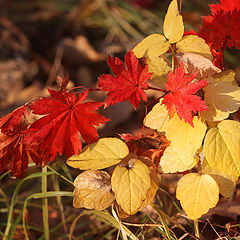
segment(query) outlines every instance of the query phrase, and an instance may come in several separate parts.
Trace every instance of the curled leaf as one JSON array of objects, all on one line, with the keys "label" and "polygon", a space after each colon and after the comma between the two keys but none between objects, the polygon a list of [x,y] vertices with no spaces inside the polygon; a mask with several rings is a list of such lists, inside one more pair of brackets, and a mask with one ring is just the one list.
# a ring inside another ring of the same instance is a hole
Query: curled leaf
[{"label": "curled leaf", "polygon": [[221,70],[215,66],[213,64],[209,59],[199,54],[190,52],[185,52],[183,53],[179,53],[175,56],[179,59],[179,62],[182,61],[187,71],[188,72],[195,75],[197,79],[205,79],[208,77],[212,76],[217,73],[221,72]]},{"label": "curled leaf", "polygon": [[107,172],[96,170],[88,170],[78,175],[74,182],[75,189],[74,190],[74,195],[73,206],[76,208],[85,208],[90,209],[103,210],[107,208],[112,205],[115,200],[114,194],[112,193],[111,182],[111,176]]}]

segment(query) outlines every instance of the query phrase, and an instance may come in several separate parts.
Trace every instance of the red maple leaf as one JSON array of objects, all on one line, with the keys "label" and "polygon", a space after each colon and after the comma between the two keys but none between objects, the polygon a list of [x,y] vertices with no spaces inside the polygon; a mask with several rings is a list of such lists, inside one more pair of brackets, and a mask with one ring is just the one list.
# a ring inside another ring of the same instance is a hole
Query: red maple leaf
[{"label": "red maple leaf", "polygon": [[0,120],[0,128],[2,133],[6,133],[10,131],[11,132],[15,127],[15,126],[20,124],[22,117],[22,116],[26,116],[28,113],[28,107],[24,105],[18,108],[12,112],[8,114],[2,118]]},{"label": "red maple leaf", "polygon": [[[30,157],[34,163],[39,164],[45,163],[43,165],[49,160],[49,154],[46,152],[41,152],[39,148],[44,146],[26,144],[25,139],[28,133],[28,125],[23,121],[11,126],[11,129],[9,129],[4,133],[0,133],[0,173],[9,169],[11,169],[13,176],[20,177],[24,173],[28,166],[29,161]],[[15,112],[19,112],[19,109],[18,109],[8,115],[9,116]]]},{"label": "red maple leaf", "polygon": [[98,137],[97,131],[93,125],[98,126],[110,120],[95,112],[104,103],[96,102],[84,102],[88,94],[88,90],[78,95],[78,96],[74,93],[63,91],[56,91],[48,89],[51,96],[42,98],[38,100],[29,106],[34,114],[45,115],[30,126],[29,131],[31,135],[27,139],[27,143],[42,143],[49,149],[51,156],[51,160],[55,159],[57,154],[63,155],[64,153],[68,158],[74,154],[79,154],[82,148],[82,145],[80,135],[88,143],[97,141]]},{"label": "red maple leaf", "polygon": [[152,73],[149,73],[147,65],[143,66],[139,65],[139,61],[131,50],[125,56],[126,68],[122,61],[118,57],[114,58],[109,55],[107,62],[110,67],[115,75],[115,77],[109,74],[104,74],[98,78],[98,87],[102,90],[108,92],[107,97],[105,101],[105,107],[114,104],[127,100],[132,103],[135,109],[136,109],[142,99],[143,101],[147,101],[147,96],[144,90],[148,89],[148,85],[147,81],[152,77]]},{"label": "red maple leaf", "polygon": [[240,9],[240,1],[238,0],[220,0],[220,3],[216,4],[211,4],[209,5],[211,10],[212,14],[214,14],[221,10],[228,11],[232,12],[237,9]]},{"label": "red maple leaf", "polygon": [[203,25],[199,32],[199,36],[203,38],[208,44],[210,46],[211,52],[214,57],[213,63],[219,68],[223,69],[223,58],[226,47],[234,47],[240,50],[240,1],[222,0],[220,4],[214,4],[210,5],[212,11],[212,15],[207,16],[203,17]]},{"label": "red maple leaf", "polygon": [[182,62],[181,62],[179,67],[173,72],[169,73],[168,81],[169,82],[165,83],[166,90],[170,92],[164,96],[162,104],[166,104],[170,119],[176,111],[180,119],[184,118],[185,122],[188,122],[193,128],[193,119],[192,112],[195,113],[202,111],[207,110],[207,106],[206,106],[204,101],[198,96],[194,94],[200,89],[206,86],[209,83],[205,80],[203,80],[192,82],[196,76],[188,74],[185,74],[184,70],[184,66]]}]

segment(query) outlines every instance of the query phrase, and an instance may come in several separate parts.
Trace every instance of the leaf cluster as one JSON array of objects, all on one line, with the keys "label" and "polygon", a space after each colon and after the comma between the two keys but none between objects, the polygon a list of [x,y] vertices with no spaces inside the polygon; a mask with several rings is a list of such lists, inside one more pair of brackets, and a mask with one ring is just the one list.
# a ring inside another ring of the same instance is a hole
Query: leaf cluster
[{"label": "leaf cluster", "polygon": [[[240,175],[240,138],[238,133],[240,129],[239,121],[232,120],[232,114],[238,111],[240,104],[240,88],[235,79],[235,71],[223,71],[223,67],[215,64],[213,54],[214,39],[204,39],[202,34],[184,32],[183,20],[178,8],[177,0],[173,0],[168,7],[163,26],[163,34],[151,34],[126,53],[124,62],[117,58],[109,56],[107,62],[114,74],[104,74],[98,77],[98,89],[87,89],[81,86],[67,91],[68,78],[62,79],[58,91],[48,89],[50,96],[40,98],[17,109],[0,120],[0,172],[10,169],[16,178],[24,173],[30,161],[43,166],[52,161],[59,155],[68,158],[67,165],[84,171],[78,175],[74,182],[74,207],[102,210],[114,204],[119,217],[123,218],[136,213],[152,202],[158,189],[159,174],[180,173],[184,175],[177,184],[176,196],[190,219],[197,219],[218,203],[219,194],[227,198],[232,196],[237,180]],[[159,95],[154,106],[146,115],[143,122],[144,129],[137,137],[127,133],[118,138],[98,138],[96,127],[110,120],[96,112],[102,106],[107,107],[128,100],[136,110],[142,100],[148,105],[146,91],[150,89],[155,90]],[[234,19],[240,16],[239,10],[233,10],[234,6],[230,9],[224,8],[225,0],[219,5],[211,6],[215,18],[220,17],[223,10]],[[88,92],[94,90],[107,92],[107,96],[104,103],[87,101]],[[238,46],[238,36],[232,35],[228,44]],[[32,122],[28,116],[42,116]],[[82,139],[86,142],[86,146],[82,149]],[[111,167],[109,171],[102,170]]]}]

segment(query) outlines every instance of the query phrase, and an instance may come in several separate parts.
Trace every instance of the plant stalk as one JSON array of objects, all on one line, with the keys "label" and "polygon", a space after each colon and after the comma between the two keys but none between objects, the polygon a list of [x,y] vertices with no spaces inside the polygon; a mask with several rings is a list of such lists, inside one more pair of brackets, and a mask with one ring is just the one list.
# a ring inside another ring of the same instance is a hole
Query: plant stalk
[{"label": "plant stalk", "polygon": [[[46,197],[42,199],[42,204],[43,220],[43,225],[45,240],[50,240],[49,226],[48,215],[48,201],[47,197]],[[47,193],[47,177],[48,176],[44,175],[42,177],[42,194]],[[47,172],[47,168],[46,166],[42,168],[42,172],[45,173]]]},{"label": "plant stalk", "polygon": [[194,226],[195,236],[199,239],[200,239],[200,235],[199,228],[198,220],[194,220]]}]

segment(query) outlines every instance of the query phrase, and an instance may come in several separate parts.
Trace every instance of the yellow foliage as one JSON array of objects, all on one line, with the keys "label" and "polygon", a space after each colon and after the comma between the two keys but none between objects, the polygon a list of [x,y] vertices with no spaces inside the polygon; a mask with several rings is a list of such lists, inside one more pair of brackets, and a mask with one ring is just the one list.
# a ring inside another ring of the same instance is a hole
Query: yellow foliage
[{"label": "yellow foliage", "polygon": [[203,89],[204,91],[204,102],[205,100],[207,107],[208,105],[208,110],[200,113],[201,117],[206,120],[214,122],[215,121],[220,121],[225,119],[229,117],[229,114],[235,112],[239,109],[240,103],[240,87],[236,86],[229,82],[225,81],[221,81],[214,84],[210,84]]},{"label": "yellow foliage", "polygon": [[166,39],[163,35],[159,34],[152,34],[144,39],[138,44],[134,47],[133,51],[137,58],[148,57],[157,57],[167,52],[170,46],[169,42]]},{"label": "yellow foliage", "polygon": [[231,176],[225,173],[219,171],[210,167],[205,158],[203,161],[202,168],[203,166],[203,172],[206,174],[208,174],[214,178],[214,179],[217,183],[219,187],[219,191],[224,197],[228,198],[232,197],[233,194],[236,186],[236,182],[238,178],[238,177]]},{"label": "yellow foliage", "polygon": [[172,142],[171,143],[173,151],[177,153],[178,157],[182,161],[184,161],[184,166],[189,166],[193,164],[193,160],[198,149],[201,147],[204,136],[207,129],[206,123],[202,121],[196,117],[194,117],[193,121],[194,127],[184,121],[184,119],[180,120],[177,114],[175,114],[173,118],[170,119],[167,123],[165,127],[166,135],[167,139]]},{"label": "yellow foliage", "polygon": [[90,144],[83,148],[82,152],[78,155],[75,155],[71,157],[67,160],[67,164],[72,167],[82,169],[80,170],[93,169],[91,170],[107,168],[114,165],[118,163],[129,154],[129,150],[127,146],[122,140],[115,138],[102,138],[97,142]]},{"label": "yellow foliage", "polygon": [[204,154],[208,163],[212,168],[236,177],[240,176],[240,133],[239,135],[240,129],[240,122],[235,121],[231,120],[225,120],[220,122],[216,128],[212,128],[207,132],[203,148]]},{"label": "yellow foliage", "polygon": [[149,72],[153,72],[153,76],[152,79],[155,83],[161,87],[164,87],[164,83],[167,82],[167,75],[171,69],[168,64],[164,59],[163,57],[150,57],[146,59],[146,62],[149,68],[148,70]]},{"label": "yellow foliage", "polygon": [[236,74],[233,70],[227,70],[216,74],[214,77],[215,84],[217,82],[219,82],[224,81],[232,83],[233,85],[237,85],[236,78],[235,80]]},{"label": "yellow foliage", "polygon": [[150,203],[152,202],[158,189],[159,179],[158,181],[158,176],[154,168],[151,160],[145,157],[146,158],[140,158],[141,161],[148,166],[150,171],[151,185],[147,192],[147,195],[144,201],[142,202],[141,206],[138,211],[140,211],[144,208]]},{"label": "yellow foliage", "polygon": [[150,171],[147,165],[146,165],[141,161],[137,159],[126,160],[128,161],[122,161],[115,169],[113,173],[111,181],[112,185],[113,192],[115,193],[116,200],[118,204],[123,210],[126,214],[132,215],[136,213],[141,207],[143,203],[147,196],[148,190],[150,189],[151,185]]},{"label": "yellow foliage", "polygon": [[176,45],[176,51],[178,52],[182,52],[187,53],[185,52],[193,53],[197,53],[211,60],[213,59],[212,55],[210,51],[210,47],[206,44],[205,40],[195,35],[186,35],[188,36],[184,36]]},{"label": "yellow foliage", "polygon": [[171,43],[175,43],[179,41],[182,37],[184,32],[184,28],[182,16],[180,14],[178,8],[177,0],[173,0],[170,4],[168,8],[167,13],[165,16],[163,28],[163,31],[165,36],[168,40]]},{"label": "yellow foliage", "polygon": [[[164,173],[170,173],[183,172],[191,169],[197,164],[198,160],[196,157],[192,156],[192,157],[187,159],[185,158],[181,158],[178,153],[178,152],[174,150],[172,145],[168,146],[170,147],[167,147],[160,161],[160,165],[159,165],[161,169],[160,170]],[[187,151],[187,150],[188,149],[184,150]]]},{"label": "yellow foliage", "polygon": [[155,129],[160,132],[164,132],[165,130],[166,123],[169,121],[169,115],[165,105],[162,105],[162,98],[159,103],[157,103],[147,115],[144,120],[144,125],[150,128]]},{"label": "yellow foliage", "polygon": [[101,210],[105,209],[112,205],[115,200],[115,198],[111,190],[111,176],[107,172],[96,170],[88,170],[78,175],[74,182],[75,189],[74,190],[74,195],[73,206],[77,208],[83,208]]},{"label": "yellow foliage", "polygon": [[218,185],[214,179],[209,175],[203,174],[205,175],[200,175],[196,173],[190,173],[184,176],[178,183],[176,191],[176,195],[177,199],[179,199],[182,206],[189,218],[193,220],[200,218],[202,215],[208,213],[209,209],[215,207],[219,199],[219,189]]}]

